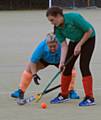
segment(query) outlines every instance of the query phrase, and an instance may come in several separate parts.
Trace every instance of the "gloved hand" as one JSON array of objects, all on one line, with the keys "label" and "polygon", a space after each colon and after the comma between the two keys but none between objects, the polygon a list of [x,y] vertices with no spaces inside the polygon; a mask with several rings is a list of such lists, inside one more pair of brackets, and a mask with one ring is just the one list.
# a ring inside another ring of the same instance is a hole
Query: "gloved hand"
[{"label": "gloved hand", "polygon": [[41,80],[39,76],[36,74],[34,74],[32,79],[33,79],[36,85],[40,85],[39,80]]}]

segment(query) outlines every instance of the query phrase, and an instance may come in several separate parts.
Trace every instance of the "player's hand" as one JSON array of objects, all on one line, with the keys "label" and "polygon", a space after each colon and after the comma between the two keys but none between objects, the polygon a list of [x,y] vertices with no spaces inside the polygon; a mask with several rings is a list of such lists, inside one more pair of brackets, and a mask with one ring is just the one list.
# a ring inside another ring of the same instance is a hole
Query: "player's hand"
[{"label": "player's hand", "polygon": [[59,66],[59,70],[62,71],[65,69],[64,63],[60,63]]},{"label": "player's hand", "polygon": [[36,85],[40,85],[39,81],[41,80],[39,76],[36,74],[34,74],[32,79],[33,79]]},{"label": "player's hand", "polygon": [[81,49],[81,45],[79,44],[77,44],[74,50],[74,56],[76,56],[80,54]]}]

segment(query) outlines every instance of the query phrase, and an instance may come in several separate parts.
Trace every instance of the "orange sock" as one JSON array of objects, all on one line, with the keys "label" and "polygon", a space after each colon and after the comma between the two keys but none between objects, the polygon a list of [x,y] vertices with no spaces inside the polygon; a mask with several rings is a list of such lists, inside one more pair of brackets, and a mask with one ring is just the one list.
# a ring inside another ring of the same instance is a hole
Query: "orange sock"
[{"label": "orange sock", "polygon": [[74,90],[75,81],[75,77],[72,76],[72,79],[69,86],[69,91]]},{"label": "orange sock", "polygon": [[75,69],[73,69],[72,72],[72,79],[70,83],[69,90],[69,91],[74,90],[75,82],[76,76],[77,74]]},{"label": "orange sock", "polygon": [[32,74],[26,71],[24,71],[21,77],[21,81],[19,87],[24,93],[30,84],[32,80]]},{"label": "orange sock", "polygon": [[87,77],[83,77],[83,82],[82,80],[84,89],[85,93],[85,96],[92,97],[93,97],[93,83],[92,76],[85,76]]},{"label": "orange sock", "polygon": [[66,76],[62,75],[61,80],[61,92],[62,96],[67,97],[67,96],[69,92],[68,88],[69,90],[69,86],[71,81],[72,76],[70,75],[71,76]]}]

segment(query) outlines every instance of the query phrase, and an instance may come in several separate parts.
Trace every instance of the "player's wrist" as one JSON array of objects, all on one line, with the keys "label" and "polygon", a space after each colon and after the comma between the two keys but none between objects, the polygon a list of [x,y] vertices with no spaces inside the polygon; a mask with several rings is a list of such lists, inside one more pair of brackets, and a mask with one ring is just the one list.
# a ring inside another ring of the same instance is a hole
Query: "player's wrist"
[{"label": "player's wrist", "polygon": [[64,61],[61,61],[60,64],[63,65],[64,65]]}]

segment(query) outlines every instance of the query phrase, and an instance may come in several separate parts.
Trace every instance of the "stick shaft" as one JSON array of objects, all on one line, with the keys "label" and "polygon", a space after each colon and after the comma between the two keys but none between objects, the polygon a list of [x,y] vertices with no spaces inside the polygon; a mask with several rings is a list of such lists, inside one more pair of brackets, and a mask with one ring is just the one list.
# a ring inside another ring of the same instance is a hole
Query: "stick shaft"
[{"label": "stick shaft", "polygon": [[44,93],[49,87],[52,83],[57,77],[57,75],[58,77],[61,72],[60,70],[52,79],[43,91],[42,94],[44,94]]},{"label": "stick shaft", "polygon": [[[42,94],[46,93],[45,92],[49,87],[52,83],[59,75],[62,71],[63,70],[59,70],[49,83],[43,91]],[[70,57],[66,62],[64,65],[65,66],[71,61],[74,55],[70,56]]]},{"label": "stick shaft", "polygon": [[44,94],[46,94],[60,87],[62,85],[58,85],[56,86],[51,88],[45,91]]},{"label": "stick shaft", "polygon": [[[62,71],[57,72],[57,74],[55,75],[46,87],[41,94],[40,99],[38,99],[38,102],[44,94],[46,94],[60,87],[61,85],[58,85],[54,87],[49,89],[48,88],[57,77]],[[34,101],[35,99],[34,96],[31,96],[27,98],[24,100],[25,102],[23,102],[25,104]],[[63,65],[66,66],[71,60],[73,58],[73,55],[68,59],[67,62]],[[47,89],[48,89],[48,90]]]}]

